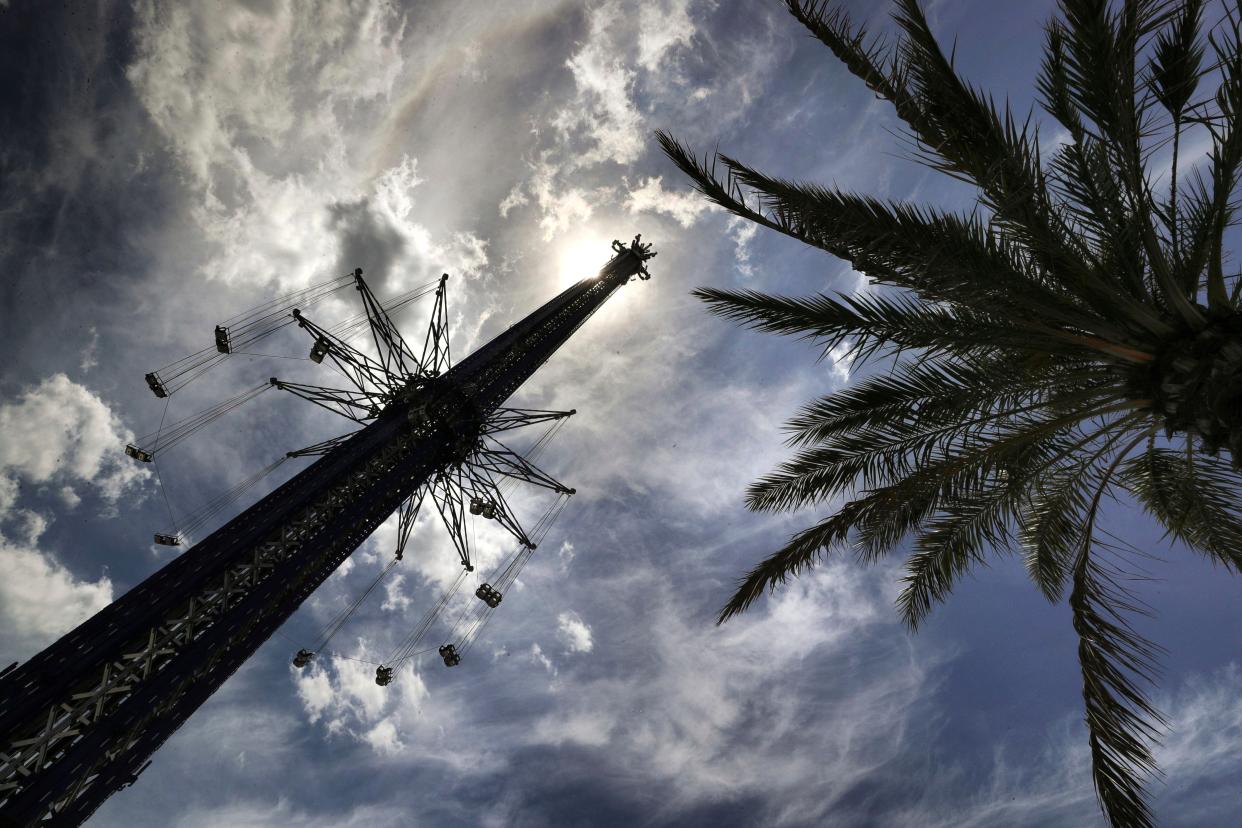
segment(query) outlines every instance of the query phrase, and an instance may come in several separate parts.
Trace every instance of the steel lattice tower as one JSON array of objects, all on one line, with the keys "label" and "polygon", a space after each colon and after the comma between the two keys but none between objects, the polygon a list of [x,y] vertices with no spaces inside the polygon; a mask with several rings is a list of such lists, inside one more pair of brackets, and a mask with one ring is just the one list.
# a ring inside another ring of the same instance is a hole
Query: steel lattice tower
[{"label": "steel lattice tower", "polygon": [[620,287],[636,275],[647,276],[643,264],[653,253],[637,239],[628,247],[614,242],[616,253],[596,278],[581,280],[442,374],[431,372],[397,390],[362,430],[322,446],[321,458],[34,657],[0,678],[0,825],[79,825],[113,793],[134,782],[152,755],[383,521],[461,462],[464,448],[475,444],[484,422]]}]

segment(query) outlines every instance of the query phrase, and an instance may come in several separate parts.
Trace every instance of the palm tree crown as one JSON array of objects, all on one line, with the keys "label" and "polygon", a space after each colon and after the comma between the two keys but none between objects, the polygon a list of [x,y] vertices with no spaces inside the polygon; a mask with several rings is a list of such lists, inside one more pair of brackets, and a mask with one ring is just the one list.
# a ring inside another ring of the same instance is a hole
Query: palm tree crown
[{"label": "palm tree crown", "polygon": [[[1124,585],[1127,564],[1118,551],[1097,540],[1096,516],[1105,497],[1126,491],[1174,537],[1233,570],[1242,569],[1242,517],[1237,504],[1242,462],[1242,278],[1223,273],[1222,236],[1234,218],[1230,198],[1242,163],[1242,9],[1233,10],[1207,38],[1216,60],[1205,67],[1201,2],[1060,0],[1060,18],[1049,22],[1038,88],[1041,105],[1069,135],[1044,167],[1036,133],[960,78],[937,44],[917,0],[896,0],[897,44],[869,43],[844,13],[812,0],[785,0],[790,12],[878,96],[892,103],[923,163],[976,187],[980,209],[965,216],[769,176],[725,155],[700,158],[668,134],[657,133],[664,150],[707,197],[733,213],[847,260],[882,289],[865,294],[792,298],[710,288],[695,291],[716,313],[763,330],[811,338],[827,350],[844,344],[862,359],[880,352],[899,357],[891,371],[807,404],[788,425],[794,456],[749,488],[749,507],[779,511],[832,501],[843,505],[752,569],[721,613],[722,622],[836,547],[873,562],[913,537],[898,608],[912,629],[989,550],[1020,549],[1033,582],[1054,602],[1066,592],[1076,631],[1096,789],[1104,812],[1115,826],[1151,825],[1145,782],[1156,770],[1151,750],[1164,722],[1143,693],[1157,652],[1126,620],[1143,607]],[[1181,133],[1189,124],[1208,130],[1212,143],[1206,180],[1197,169],[1182,193],[1176,176]],[[1166,199],[1146,174],[1157,121],[1171,120],[1172,178]],[[1216,94],[1196,100],[1200,79],[1216,72]]]}]

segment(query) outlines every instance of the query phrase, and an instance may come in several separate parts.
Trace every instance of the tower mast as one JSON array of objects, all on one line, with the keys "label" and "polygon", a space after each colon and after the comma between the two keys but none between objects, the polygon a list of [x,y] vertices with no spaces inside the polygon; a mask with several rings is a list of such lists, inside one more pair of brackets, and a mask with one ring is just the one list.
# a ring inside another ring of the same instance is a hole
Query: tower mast
[{"label": "tower mast", "polygon": [[647,278],[644,262],[654,254],[636,238],[629,247],[613,242],[616,253],[596,277],[577,282],[444,373],[409,383],[365,428],[336,443],[321,458],[34,657],[0,677],[0,825],[78,825],[114,792],[134,782],[154,753],[374,530],[420,487],[461,462],[487,419],[620,287],[636,275]]}]

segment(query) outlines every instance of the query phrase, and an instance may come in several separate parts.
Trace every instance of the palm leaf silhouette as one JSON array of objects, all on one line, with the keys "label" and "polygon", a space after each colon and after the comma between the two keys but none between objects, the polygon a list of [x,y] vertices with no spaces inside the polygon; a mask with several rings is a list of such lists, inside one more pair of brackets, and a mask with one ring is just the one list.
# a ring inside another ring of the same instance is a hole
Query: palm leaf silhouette
[{"label": "palm leaf silhouette", "polygon": [[[1130,590],[1126,558],[1097,540],[1097,519],[1104,497],[1126,491],[1175,538],[1235,571],[1242,568],[1242,510],[1237,506],[1242,462],[1242,278],[1223,273],[1222,236],[1235,219],[1231,196],[1242,161],[1242,20],[1227,8],[1223,24],[1207,36],[1215,62],[1205,68],[1201,2],[1059,0],[1059,17],[1048,24],[1037,87],[1041,106],[1070,136],[1044,163],[1036,130],[962,79],[938,45],[917,0],[896,0],[894,18],[901,34],[891,46],[868,37],[841,11],[816,0],[785,0],[790,13],[876,95],[893,105],[919,161],[976,188],[978,207],[966,216],[768,175],[722,153],[700,157],[665,131],[656,134],[662,148],[705,197],[740,217],[828,252],[869,276],[877,290],[866,295],[789,297],[706,287],[695,292],[716,314],[763,331],[805,338],[826,351],[844,348],[857,360],[891,356],[892,370],[807,404],[788,424],[791,457],[748,489],[748,507],[761,511],[841,504],[749,571],[719,615],[721,623],[837,549],[872,562],[911,542],[898,610],[913,630],[968,571],[995,551],[1020,550],[1033,581],[1050,601],[1067,599],[1077,635],[1095,786],[1104,813],[1114,826],[1152,825],[1145,781],[1158,772],[1151,752],[1165,722],[1145,696],[1159,649],[1136,633],[1129,620],[1147,610]],[[1183,192],[1176,180],[1180,137],[1186,127],[1204,128],[1213,140],[1206,177],[1196,169]],[[1146,169],[1156,134],[1172,126],[1173,169],[1167,198],[1157,194]],[[1215,94],[1196,99],[1201,78],[1218,73]]]}]

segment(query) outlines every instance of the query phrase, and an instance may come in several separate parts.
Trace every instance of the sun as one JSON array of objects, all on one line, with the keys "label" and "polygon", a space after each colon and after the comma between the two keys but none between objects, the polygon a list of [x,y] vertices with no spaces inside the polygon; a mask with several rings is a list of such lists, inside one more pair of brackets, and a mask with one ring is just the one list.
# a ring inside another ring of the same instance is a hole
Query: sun
[{"label": "sun", "polygon": [[559,245],[560,252],[558,258],[558,287],[564,289],[585,278],[597,276],[601,268],[612,256],[610,241],[594,233],[584,232],[567,239]]}]

